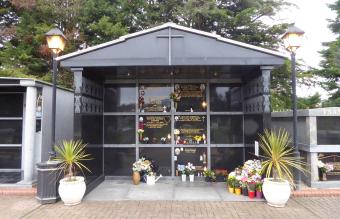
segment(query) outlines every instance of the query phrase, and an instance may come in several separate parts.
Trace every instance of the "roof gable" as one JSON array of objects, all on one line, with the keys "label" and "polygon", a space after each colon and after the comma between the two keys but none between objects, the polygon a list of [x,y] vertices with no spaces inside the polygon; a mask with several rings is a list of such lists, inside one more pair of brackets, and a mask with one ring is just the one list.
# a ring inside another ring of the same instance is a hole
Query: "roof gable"
[{"label": "roof gable", "polygon": [[282,64],[285,58],[287,58],[284,54],[274,51],[255,46],[224,38],[218,35],[181,26],[171,23],[167,23],[162,25],[142,31],[123,36],[118,39],[82,50],[58,57],[61,62],[61,66],[68,67],[116,66],[159,65],[278,65]]}]

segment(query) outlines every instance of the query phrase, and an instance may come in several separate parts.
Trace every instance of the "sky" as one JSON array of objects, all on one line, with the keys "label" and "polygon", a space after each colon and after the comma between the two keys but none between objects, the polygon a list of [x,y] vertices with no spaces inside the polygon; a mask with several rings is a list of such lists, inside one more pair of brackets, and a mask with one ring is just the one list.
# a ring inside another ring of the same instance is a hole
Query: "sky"
[{"label": "sky", "polygon": [[[292,6],[281,11],[275,19],[276,21],[280,21],[292,23],[295,23],[296,26],[305,31],[305,34],[302,47],[298,50],[296,55],[297,59],[302,59],[306,65],[317,68],[319,65],[322,59],[318,51],[323,49],[322,43],[334,40],[336,37],[330,30],[328,27],[329,21],[328,23],[327,19],[332,19],[336,17],[336,15],[333,11],[329,9],[327,5],[335,2],[335,0],[285,0],[291,3],[296,4],[297,7]],[[297,89],[297,95],[301,97],[305,97],[313,94],[318,91],[322,96],[323,99],[327,98],[327,94],[322,88],[318,87],[310,89],[306,87],[300,85]]]}]

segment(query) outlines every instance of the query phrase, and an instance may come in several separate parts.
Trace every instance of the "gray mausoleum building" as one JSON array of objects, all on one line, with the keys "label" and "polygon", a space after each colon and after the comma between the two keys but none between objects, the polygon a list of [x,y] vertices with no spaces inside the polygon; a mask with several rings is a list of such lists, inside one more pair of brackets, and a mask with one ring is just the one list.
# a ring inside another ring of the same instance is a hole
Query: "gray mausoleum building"
[{"label": "gray mausoleum building", "polygon": [[270,74],[272,69],[283,64],[286,56],[278,52],[223,38],[218,35],[189,28],[170,23],[124,36],[118,39],[59,57],[60,66],[73,71],[75,88],[74,97],[74,135],[88,143],[87,149],[95,159],[89,162],[92,182],[99,182],[105,178],[131,175],[131,165],[138,158],[144,156],[154,160],[159,167],[159,173],[173,177],[177,175],[177,165],[191,162],[200,170],[206,168],[231,170],[242,163],[254,149],[254,141],[263,128],[271,128],[270,99]]},{"label": "gray mausoleum building", "polygon": [[[52,116],[52,88],[51,84],[33,79],[23,78],[10,78],[0,77],[0,184],[12,184],[17,183],[26,186],[31,186],[35,183],[37,175],[36,167],[36,163],[48,160],[51,149],[52,142],[51,138]],[[57,87],[57,94],[56,125],[56,140],[69,139],[73,139],[73,100],[74,96],[72,90]]]}]

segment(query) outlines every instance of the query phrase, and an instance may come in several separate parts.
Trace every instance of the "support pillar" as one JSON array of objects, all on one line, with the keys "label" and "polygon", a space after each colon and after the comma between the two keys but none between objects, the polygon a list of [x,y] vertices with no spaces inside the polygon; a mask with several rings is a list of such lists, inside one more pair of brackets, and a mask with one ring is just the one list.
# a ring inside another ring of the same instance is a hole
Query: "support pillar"
[{"label": "support pillar", "polygon": [[318,153],[314,152],[311,152],[310,155],[310,169],[311,179],[311,183],[319,180],[318,167]]},{"label": "support pillar", "polygon": [[26,90],[25,108],[23,134],[24,137],[23,142],[22,155],[23,153],[23,183],[32,183],[33,179],[35,165],[34,162],[35,137],[36,131],[36,108],[37,92],[37,88],[32,86],[28,86]]}]

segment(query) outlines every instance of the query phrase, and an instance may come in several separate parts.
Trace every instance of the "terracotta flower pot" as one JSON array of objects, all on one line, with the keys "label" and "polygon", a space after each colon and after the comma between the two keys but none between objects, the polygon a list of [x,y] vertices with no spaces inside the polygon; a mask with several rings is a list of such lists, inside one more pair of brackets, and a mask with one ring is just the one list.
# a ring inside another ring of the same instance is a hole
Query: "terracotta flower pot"
[{"label": "terracotta flower pot", "polygon": [[248,195],[250,199],[253,199],[255,196],[255,191],[248,191]]},{"label": "terracotta flower pot", "polygon": [[132,177],[133,183],[134,185],[138,185],[140,183],[141,177],[139,172],[133,172],[133,176]]},{"label": "terracotta flower pot", "polygon": [[228,187],[230,193],[234,193],[234,188],[232,187]]},{"label": "terracotta flower pot", "polygon": [[237,195],[241,195],[241,188],[235,188],[235,194]]}]

